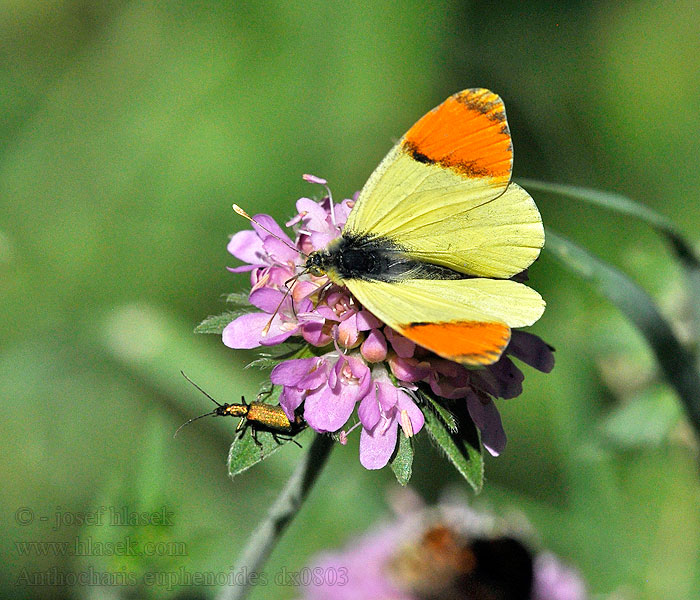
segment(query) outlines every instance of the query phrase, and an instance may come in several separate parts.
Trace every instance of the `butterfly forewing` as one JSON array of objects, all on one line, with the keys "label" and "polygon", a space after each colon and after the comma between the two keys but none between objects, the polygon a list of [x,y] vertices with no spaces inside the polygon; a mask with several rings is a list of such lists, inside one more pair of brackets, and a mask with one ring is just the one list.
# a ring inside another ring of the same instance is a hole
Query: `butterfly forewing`
[{"label": "butterfly forewing", "polygon": [[364,187],[348,220],[345,231],[354,235],[368,234],[388,239],[399,245],[409,254],[424,261],[445,266],[469,275],[506,278],[521,272],[535,260],[545,240],[539,212],[527,192],[510,183],[513,152],[503,103],[497,95],[482,89],[457,93],[418,121],[389,153],[372,175]]}]

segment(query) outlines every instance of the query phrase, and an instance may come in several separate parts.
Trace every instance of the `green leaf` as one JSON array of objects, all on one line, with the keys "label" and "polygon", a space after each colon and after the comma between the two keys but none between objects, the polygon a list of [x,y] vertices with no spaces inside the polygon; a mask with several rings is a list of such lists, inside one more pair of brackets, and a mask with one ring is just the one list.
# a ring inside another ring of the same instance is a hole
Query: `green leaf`
[{"label": "green leaf", "polygon": [[399,484],[403,486],[407,485],[412,475],[412,466],[414,453],[411,440],[399,429],[399,439],[396,452],[390,463],[391,468],[395,475]]},{"label": "green leaf", "polygon": [[639,330],[652,348],[660,367],[669,383],[677,392],[694,427],[700,432],[700,379],[692,354],[682,346],[674,334],[670,326],[659,311],[651,297],[625,274],[591,254],[586,250],[548,229],[545,250],[549,252],[566,268],[592,283],[595,288],[617,306],[623,313]]},{"label": "green leaf", "polygon": [[[205,318],[194,330],[195,333],[202,334],[216,334],[221,335],[225,327],[238,317],[252,311],[250,310],[227,311],[221,314]],[[254,307],[250,307],[254,310]]]},{"label": "green leaf", "polygon": [[483,457],[478,432],[467,411],[465,400],[463,412],[457,414],[457,420],[459,429],[456,433],[449,430],[439,413],[440,404],[428,392],[421,390],[421,397],[427,400],[424,412],[426,429],[431,437],[442,450],[458,471],[467,481],[478,494],[483,486],[484,468]]},{"label": "green leaf", "polygon": [[248,292],[233,292],[228,294],[224,297],[226,303],[231,305],[236,308],[246,308],[251,306]]},{"label": "green leaf", "polygon": [[688,247],[675,226],[669,219],[646,206],[617,193],[570,185],[552,183],[529,179],[518,179],[518,183],[527,189],[571,198],[637,218],[650,225],[670,238],[678,238],[682,246]]},{"label": "green leaf", "polygon": [[[248,422],[243,430],[236,433],[236,437],[231,445],[227,461],[229,476],[233,478],[276,452],[283,446],[292,441],[293,436],[283,433],[276,434],[269,431],[263,430],[254,424]],[[277,405],[282,388],[278,387],[270,397],[269,404]]]},{"label": "green leaf", "polygon": [[307,357],[313,355],[309,349],[307,353],[309,345],[301,342],[290,342],[268,347],[267,351],[259,353],[259,357],[246,365],[246,369],[250,368],[269,369],[273,368],[283,361],[288,360]]},{"label": "green leaf", "polygon": [[[239,434],[230,447],[227,461],[229,476],[232,478],[267,458],[292,441],[292,437],[285,434],[274,434],[268,431],[253,430],[253,426],[249,426],[246,430]],[[258,444],[254,441],[257,436]],[[303,432],[296,435],[301,436]]]},{"label": "green leaf", "polygon": [[424,391],[419,389],[417,392],[419,397],[426,402],[430,403],[430,405],[440,418],[449,431],[453,433],[457,432],[458,426],[457,422],[453,414],[448,409],[443,406],[435,399],[431,395]]},{"label": "green leaf", "polygon": [[649,225],[667,240],[685,271],[696,322],[696,330],[700,330],[700,261],[696,255],[691,244],[685,239],[672,221],[648,207],[620,194],[576,186],[551,183],[527,179],[519,179],[519,183],[528,189],[571,198],[636,218]]},{"label": "green leaf", "polygon": [[602,432],[606,438],[620,448],[635,448],[649,446],[656,446],[666,440],[682,415],[679,405],[669,387],[658,385],[652,388],[644,390],[634,398],[614,408],[604,421],[602,425]]}]

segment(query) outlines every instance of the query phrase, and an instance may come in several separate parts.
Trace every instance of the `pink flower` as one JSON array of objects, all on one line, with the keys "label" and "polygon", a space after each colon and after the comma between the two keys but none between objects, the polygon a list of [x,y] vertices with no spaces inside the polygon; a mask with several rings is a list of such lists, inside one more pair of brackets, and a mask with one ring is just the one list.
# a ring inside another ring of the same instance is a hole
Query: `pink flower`
[{"label": "pink flower", "polygon": [[[257,269],[275,267],[279,269],[286,269],[290,276],[294,276],[294,266],[302,262],[299,253],[292,249],[293,243],[286,234],[269,215],[259,214],[253,218],[258,222],[253,224],[254,231],[246,230],[236,233],[231,239],[227,247],[228,251],[237,258],[250,264],[230,269],[233,272],[251,271]],[[264,231],[261,225],[270,231]]]},{"label": "pink flower", "polygon": [[329,194],[319,202],[303,197],[296,202],[297,214],[286,224],[295,233],[291,237],[268,215],[256,215],[253,230],[241,231],[232,237],[228,245],[229,253],[248,264],[229,269],[234,272],[250,272],[251,286],[248,302],[258,310],[238,316],[223,329],[222,339],[226,347],[248,349],[296,340],[314,348],[315,357],[283,361],[274,368],[270,376],[273,384],[282,386],[280,405],[291,420],[300,409],[308,425],[320,433],[340,432],[343,441],[354,428],[343,430],[356,408],[360,424],[360,461],[367,469],[379,469],[387,464],[396,448],[399,425],[407,436],[416,435],[425,423],[414,389],[439,397],[446,407],[466,408],[481,433],[483,445],[494,456],[505,449],[506,437],[494,399],[516,397],[522,392],[523,374],[508,355],[545,372],[551,370],[554,361],[551,347],[532,334],[514,331],[509,345],[499,361],[480,370],[473,370],[435,355],[394,331],[361,306],[348,290],[304,271],[305,256],[326,246],[340,235],[354,204],[354,198],[334,203],[325,179],[305,174],[305,181],[323,186]]},{"label": "pink flower", "polygon": [[[298,333],[302,325],[292,306],[292,298],[275,289],[268,287],[263,287],[252,292],[249,297],[250,303],[263,311],[245,314],[239,317],[225,327],[222,336],[223,342],[227,347],[242,349],[248,349],[257,347],[261,345],[275,345],[283,342],[290,337]],[[297,310],[310,310],[311,302],[307,299]]]},{"label": "pink flower", "polygon": [[270,374],[272,383],[284,386],[279,402],[291,420],[295,411],[304,401],[304,418],[311,427],[321,433],[338,431],[343,427],[351,415],[357,402],[367,394],[371,384],[370,369],[359,359],[342,355],[330,354],[317,358],[290,360],[277,365]]},{"label": "pink flower", "polygon": [[361,537],[351,541],[344,549],[321,554],[309,566],[310,571],[324,575],[305,588],[304,600],[348,600],[356,598],[378,600],[417,600],[424,598],[511,598],[539,600],[588,600],[586,585],[580,573],[549,552],[537,552],[531,548],[520,531],[487,513],[477,512],[465,505],[443,503],[434,508],[416,508],[399,516],[391,522],[377,526]]},{"label": "pink flower", "polygon": [[358,411],[358,416],[363,427],[360,440],[360,462],[366,469],[380,469],[387,464],[396,447],[398,427],[400,423],[406,436],[410,437],[418,433],[424,425],[423,414],[406,391],[395,387],[384,370],[377,368],[373,373],[373,386],[361,401]]}]

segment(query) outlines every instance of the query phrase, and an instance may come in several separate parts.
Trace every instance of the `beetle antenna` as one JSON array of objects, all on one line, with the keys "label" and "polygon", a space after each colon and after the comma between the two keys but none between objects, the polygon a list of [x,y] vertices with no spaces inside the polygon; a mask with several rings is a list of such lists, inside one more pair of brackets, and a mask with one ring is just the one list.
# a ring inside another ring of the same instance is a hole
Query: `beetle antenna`
[{"label": "beetle antenna", "polygon": [[174,437],[176,437],[180,430],[191,423],[199,419],[203,418],[207,416],[216,415],[216,410],[213,411],[190,419],[189,420],[181,425],[175,432],[173,436]]},{"label": "beetle antenna", "polygon": [[[218,406],[220,407],[223,406],[197,384],[184,373],[184,371],[181,371],[182,376],[197,389],[208,398]],[[201,415],[206,417],[207,415]],[[207,413],[208,414],[212,413]],[[194,420],[196,419],[191,419]]]},{"label": "beetle antenna", "polygon": [[241,207],[236,204],[233,204],[232,207],[235,212],[253,223],[257,225],[262,229],[277,239],[296,252],[300,254],[306,258],[309,256],[290,243],[271,231],[259,222],[254,218],[247,214]]}]

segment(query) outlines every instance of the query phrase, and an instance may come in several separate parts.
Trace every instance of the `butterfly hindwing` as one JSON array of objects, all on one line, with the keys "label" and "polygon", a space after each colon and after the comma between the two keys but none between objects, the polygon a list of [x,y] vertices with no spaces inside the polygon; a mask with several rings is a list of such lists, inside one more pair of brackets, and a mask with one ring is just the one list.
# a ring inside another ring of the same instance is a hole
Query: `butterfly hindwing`
[{"label": "butterfly hindwing", "polygon": [[391,327],[413,341],[445,358],[469,365],[491,364],[498,359],[510,339],[510,328],[529,325],[536,321],[544,310],[544,302],[538,293],[524,285],[508,280],[478,279],[449,280],[409,279],[391,282],[354,279],[344,281],[349,289],[367,309]]}]

